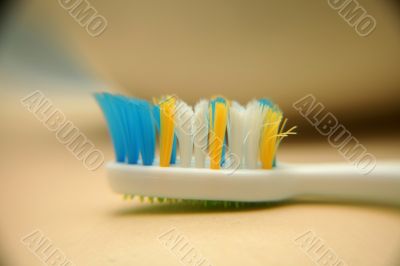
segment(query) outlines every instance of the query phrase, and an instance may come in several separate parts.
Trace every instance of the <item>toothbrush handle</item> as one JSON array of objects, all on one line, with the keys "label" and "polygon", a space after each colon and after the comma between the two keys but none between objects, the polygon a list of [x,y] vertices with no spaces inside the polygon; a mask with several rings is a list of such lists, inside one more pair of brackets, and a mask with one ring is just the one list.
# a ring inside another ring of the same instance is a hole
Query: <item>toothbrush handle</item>
[{"label": "toothbrush handle", "polygon": [[368,174],[363,175],[354,165],[348,164],[315,165],[311,166],[306,166],[296,169],[295,185],[294,189],[297,196],[315,196],[319,198],[342,200],[352,200],[373,202],[395,204],[400,204],[400,164],[392,163],[378,163],[373,171]]}]

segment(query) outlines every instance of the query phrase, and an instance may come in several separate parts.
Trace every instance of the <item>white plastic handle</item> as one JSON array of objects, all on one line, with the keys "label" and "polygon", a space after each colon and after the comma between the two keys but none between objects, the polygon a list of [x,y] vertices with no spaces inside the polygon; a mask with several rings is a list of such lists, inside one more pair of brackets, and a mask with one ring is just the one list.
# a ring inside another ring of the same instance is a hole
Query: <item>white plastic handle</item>
[{"label": "white plastic handle", "polygon": [[400,204],[400,164],[392,163],[378,163],[373,171],[364,175],[351,164],[314,165],[293,167],[292,169],[296,184],[294,187],[294,193],[299,196],[303,195],[318,196],[330,199],[357,200],[373,202]]},{"label": "white plastic handle", "polygon": [[352,164],[315,164],[281,165],[272,170],[257,170],[239,169],[233,173],[229,170],[214,170],[202,168],[187,168],[131,165],[112,162],[107,164],[108,178],[113,191],[120,193],[158,197],[205,200],[243,201],[248,202],[275,201],[306,196],[310,196],[318,199],[351,200],[371,201],[385,203],[400,203],[400,163],[379,163],[373,171],[367,175],[362,175]]}]

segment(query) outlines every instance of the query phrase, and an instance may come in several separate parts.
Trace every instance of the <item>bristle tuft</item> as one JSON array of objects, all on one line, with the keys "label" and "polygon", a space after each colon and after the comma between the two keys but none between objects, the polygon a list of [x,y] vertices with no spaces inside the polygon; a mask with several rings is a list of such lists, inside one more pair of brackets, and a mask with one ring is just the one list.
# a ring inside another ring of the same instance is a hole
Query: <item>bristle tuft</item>
[{"label": "bristle tuft", "polygon": [[195,167],[200,168],[205,168],[205,161],[207,153],[208,137],[208,101],[202,100],[196,104],[194,112],[194,116],[192,121],[192,125],[194,141],[194,149],[195,163]]},{"label": "bristle tuft", "polygon": [[209,116],[210,125],[209,128],[209,145],[210,167],[212,169],[220,169],[220,167],[223,162],[225,147],[225,138],[228,116],[228,105],[226,100],[222,97],[218,97],[210,101]]},{"label": "bristle tuft", "polygon": [[243,156],[244,162],[244,168],[253,169],[257,168],[259,149],[260,136],[263,123],[266,111],[259,103],[258,101],[251,101],[246,107],[244,118],[245,122],[244,125],[245,130],[244,147],[244,152]]},{"label": "bristle tuft", "polygon": [[188,167],[191,165],[193,148],[193,135],[192,128],[193,112],[192,108],[182,101],[180,100],[176,102],[175,114],[174,114],[176,125],[176,133],[178,140],[179,147],[179,151],[180,167]]},{"label": "bristle tuft", "polygon": [[175,104],[176,100],[174,97],[168,96],[160,101],[159,105],[160,107],[160,167],[167,167],[170,165],[174,139],[174,124],[175,124],[174,120]]},{"label": "bristle tuft", "polygon": [[245,120],[244,121],[245,115],[245,110],[238,102],[233,102],[230,108],[229,112],[230,116],[228,122],[228,135],[230,151],[231,154],[236,155],[238,162],[238,166],[239,168],[242,160],[243,147],[244,139],[244,127],[243,127]]}]

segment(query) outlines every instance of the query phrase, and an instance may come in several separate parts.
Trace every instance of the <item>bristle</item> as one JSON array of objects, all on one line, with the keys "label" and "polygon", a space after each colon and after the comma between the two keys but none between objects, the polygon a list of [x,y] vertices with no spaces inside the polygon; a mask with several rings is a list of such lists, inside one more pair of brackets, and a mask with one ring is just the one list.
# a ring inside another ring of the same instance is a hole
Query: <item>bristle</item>
[{"label": "bristle", "polygon": [[175,97],[168,97],[161,100],[160,105],[160,167],[168,167],[170,164],[172,150],[173,146],[174,136],[174,125]]},{"label": "bristle", "polygon": [[[269,203],[257,202],[248,202],[232,201],[210,200],[186,199],[169,198],[146,196],[140,196],[139,194],[138,198],[142,204],[174,205],[179,206],[179,205],[184,206],[200,207],[213,208],[221,208],[221,207],[226,209],[231,208],[250,208],[264,205]],[[135,196],[130,194],[122,195],[123,200],[128,201],[134,201]],[[146,200],[148,202],[143,202]]]},{"label": "bristle", "polygon": [[202,100],[196,104],[193,118],[192,123],[194,142],[195,167],[200,168],[205,168],[205,161],[207,152],[208,134],[208,101]]},{"label": "bristle", "polygon": [[170,164],[174,164],[176,163],[177,151],[177,146],[178,146],[177,144],[178,142],[176,134],[174,134],[174,138],[172,148],[171,155]]},{"label": "bristle", "polygon": [[160,197],[157,197],[157,201],[160,203],[163,203],[164,202],[164,198]]},{"label": "bristle", "polygon": [[115,150],[116,158],[118,162],[126,162],[130,164],[135,164],[138,162],[139,150],[142,158],[143,165],[150,165],[153,163],[155,156],[155,130],[149,103],[145,101],[137,99],[130,99],[124,96],[118,95],[112,95],[108,93],[104,93],[100,94],[95,94],[96,99],[101,107],[108,123]]},{"label": "bristle", "polygon": [[240,167],[243,150],[244,134],[244,118],[245,110],[238,102],[233,102],[229,110],[229,114],[230,116],[228,122],[228,134],[230,153],[235,154],[239,164],[238,166]]},{"label": "bristle", "polygon": [[136,144],[137,142],[132,139],[131,131],[130,129],[132,124],[128,117],[130,112],[128,111],[129,107],[129,101],[124,97],[120,95],[115,95],[110,98],[114,107],[120,119],[121,126],[121,133],[123,137],[123,141],[125,148],[125,155],[128,163],[133,164],[137,163],[138,158],[139,154],[139,149]]},{"label": "bristle", "polygon": [[257,168],[259,150],[260,136],[262,127],[266,112],[266,109],[256,101],[251,101],[246,107],[244,118],[245,122],[244,125],[245,131],[244,148],[243,159],[244,167],[249,169],[253,169]]},{"label": "bristle", "polygon": [[[157,131],[158,135],[160,135],[160,109],[159,105],[156,101],[158,100],[154,99],[152,100],[156,103],[155,104],[153,107],[153,115]],[[172,150],[171,155],[170,164],[175,164],[176,161],[177,139],[175,134],[174,138]]]},{"label": "bristle", "polygon": [[141,132],[140,137],[140,144],[141,158],[144,165],[152,165],[154,161],[155,157],[155,147],[156,143],[155,138],[155,125],[152,114],[152,108],[150,104],[146,101],[142,100],[136,100],[137,112],[139,116],[140,129],[139,132]]},{"label": "bristle", "polygon": [[260,158],[263,169],[270,169],[273,167],[273,163],[277,146],[278,134],[279,127],[281,123],[282,119],[282,114],[279,110],[275,110],[271,108],[268,108],[264,121],[262,132],[260,147]]},{"label": "bristle", "polygon": [[210,109],[209,114],[210,124],[209,133],[210,131],[209,141],[209,145],[210,167],[212,169],[220,169],[224,151],[226,129],[228,116],[228,106],[225,98],[218,97],[210,101]]},{"label": "bristle", "polygon": [[193,137],[192,126],[193,112],[192,108],[182,101],[180,99],[176,104],[176,108],[174,116],[175,117],[176,127],[175,127],[179,145],[180,165],[182,167],[189,167],[191,163],[192,159],[193,145]]},{"label": "bristle", "polygon": [[114,105],[112,101],[112,95],[108,93],[95,93],[95,98],[101,108],[102,111],[106,120],[111,137],[116,157],[116,162],[125,162],[125,150],[124,139],[122,133],[122,124],[120,120],[121,119],[115,109]]},{"label": "bristle", "polygon": [[[134,100],[131,100],[125,97],[123,99],[124,103],[123,106],[123,110],[125,114],[124,126],[126,134],[126,144],[125,151],[126,149],[127,162],[130,164],[136,164],[138,163],[140,148],[140,133],[137,129],[141,127],[139,120],[138,109],[139,108],[136,104]],[[155,136],[152,138],[155,139]],[[153,157],[154,159],[154,152]]]}]

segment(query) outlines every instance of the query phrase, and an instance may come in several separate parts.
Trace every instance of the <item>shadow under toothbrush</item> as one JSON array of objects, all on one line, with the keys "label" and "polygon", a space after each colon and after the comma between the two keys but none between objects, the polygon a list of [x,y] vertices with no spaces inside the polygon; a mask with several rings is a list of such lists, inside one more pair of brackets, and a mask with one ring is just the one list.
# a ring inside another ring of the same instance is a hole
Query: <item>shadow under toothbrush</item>
[{"label": "shadow under toothbrush", "polygon": [[111,213],[115,216],[119,216],[140,215],[147,214],[151,215],[162,214],[168,215],[181,214],[194,214],[215,213],[248,212],[260,210],[264,209],[275,208],[280,206],[287,205],[287,202],[263,202],[261,203],[252,203],[237,205],[233,203],[229,206],[224,205],[223,203],[215,204],[207,204],[206,206],[203,204],[193,204],[193,205],[186,203],[162,204],[147,204],[149,203],[141,204],[143,203],[136,204],[127,208],[122,208]]}]

